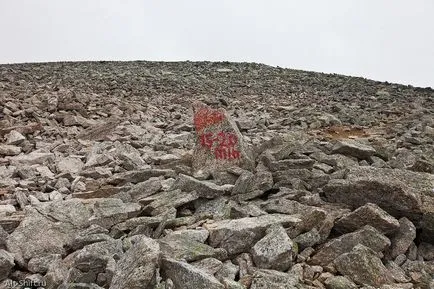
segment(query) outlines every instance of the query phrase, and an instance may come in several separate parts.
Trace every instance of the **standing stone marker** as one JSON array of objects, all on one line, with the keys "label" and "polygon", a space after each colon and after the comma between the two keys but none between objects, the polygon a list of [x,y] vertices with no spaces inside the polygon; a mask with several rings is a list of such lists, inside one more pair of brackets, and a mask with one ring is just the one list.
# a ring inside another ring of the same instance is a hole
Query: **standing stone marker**
[{"label": "standing stone marker", "polygon": [[193,167],[196,172],[201,171],[206,172],[210,172],[218,170],[224,170],[229,167],[234,166],[238,166],[248,169],[252,169],[254,164],[246,149],[241,133],[235,123],[224,109],[214,109],[200,102],[193,102],[194,124],[196,132],[196,145],[193,157]]}]

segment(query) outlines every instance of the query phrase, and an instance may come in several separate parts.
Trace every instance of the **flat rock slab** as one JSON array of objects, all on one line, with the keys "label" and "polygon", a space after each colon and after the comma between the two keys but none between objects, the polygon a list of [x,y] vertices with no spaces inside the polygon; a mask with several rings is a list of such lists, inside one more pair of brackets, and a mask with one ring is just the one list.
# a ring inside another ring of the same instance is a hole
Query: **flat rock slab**
[{"label": "flat rock slab", "polygon": [[197,138],[193,158],[193,169],[196,171],[210,172],[218,170],[223,170],[228,167],[236,165],[245,168],[252,169],[254,164],[253,160],[244,143],[242,135],[234,121],[224,109],[214,109],[200,102],[193,103],[194,122]]},{"label": "flat rock slab", "polygon": [[362,205],[369,203],[374,203],[396,218],[407,217],[423,230],[432,230],[434,223],[434,217],[432,221],[428,216],[434,216],[434,175],[426,173],[421,173],[397,169],[388,169],[365,167],[354,167],[349,169],[348,173],[345,179],[336,179],[332,180],[324,188],[325,196],[327,201],[344,203],[350,205],[355,209]]},{"label": "flat rock slab", "polygon": [[355,140],[348,139],[346,140],[341,140],[337,142],[334,146],[332,150],[332,153],[346,155],[355,157],[359,159],[365,159],[375,154],[376,150],[372,147],[369,145],[359,142]]},{"label": "flat rock slab", "polygon": [[350,251],[358,244],[362,244],[370,248],[376,252],[382,252],[391,245],[391,241],[377,230],[368,225],[355,232],[346,234],[334,239],[330,240],[320,248],[310,261],[311,264],[316,265],[326,266],[336,258],[342,254],[346,253]]},{"label": "flat rock slab", "polygon": [[209,243],[212,247],[218,247],[223,248],[231,255],[245,252],[249,252],[255,243],[265,236],[266,229],[272,225],[279,224],[283,225],[285,227],[294,227],[301,222],[301,219],[295,216],[280,214],[269,214],[263,216],[230,220],[224,220],[209,224],[205,224],[205,228],[210,232]]},{"label": "flat rock slab", "polygon": [[208,181],[202,181],[197,179],[193,177],[182,174],[179,175],[174,184],[172,189],[179,189],[186,192],[196,191],[200,197],[205,198],[215,198],[229,193],[233,189],[233,185],[224,185],[220,186]]}]

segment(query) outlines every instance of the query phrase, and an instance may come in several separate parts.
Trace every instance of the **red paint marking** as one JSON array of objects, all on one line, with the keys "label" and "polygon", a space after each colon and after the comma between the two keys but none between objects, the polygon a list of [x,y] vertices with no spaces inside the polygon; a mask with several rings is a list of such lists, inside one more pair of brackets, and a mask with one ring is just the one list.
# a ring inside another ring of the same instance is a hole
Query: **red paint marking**
[{"label": "red paint marking", "polygon": [[235,147],[238,142],[238,139],[235,133],[220,132],[214,137],[213,133],[209,132],[210,133],[201,134],[199,137],[201,146],[205,147],[211,151],[214,151],[215,159],[239,159],[241,156],[241,154]]},{"label": "red paint marking", "polygon": [[221,112],[216,110],[212,110],[208,108],[201,108],[194,116],[194,124],[197,131],[198,132],[202,131],[205,128],[211,125],[213,125],[222,122],[225,118],[224,114]]}]

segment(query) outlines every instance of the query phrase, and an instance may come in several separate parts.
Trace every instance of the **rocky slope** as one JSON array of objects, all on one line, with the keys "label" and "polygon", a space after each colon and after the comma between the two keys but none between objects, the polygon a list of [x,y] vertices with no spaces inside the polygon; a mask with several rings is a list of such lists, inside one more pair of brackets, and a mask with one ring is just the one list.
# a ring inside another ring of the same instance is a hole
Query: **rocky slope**
[{"label": "rocky slope", "polygon": [[[41,284],[48,288],[252,288],[434,288],[434,91],[358,78],[292,70],[245,63],[78,62],[67,63],[1,65],[0,73],[0,288],[12,288],[19,283]],[[197,137],[193,124],[192,102],[196,100],[224,109],[235,121],[255,165],[248,169],[229,165],[222,170],[199,175],[192,168]]]}]

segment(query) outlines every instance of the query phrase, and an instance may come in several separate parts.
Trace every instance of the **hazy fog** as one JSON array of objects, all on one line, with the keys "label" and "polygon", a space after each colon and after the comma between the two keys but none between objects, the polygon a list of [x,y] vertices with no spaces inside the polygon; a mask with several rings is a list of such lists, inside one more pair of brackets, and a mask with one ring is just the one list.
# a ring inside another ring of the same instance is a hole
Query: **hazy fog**
[{"label": "hazy fog", "polygon": [[0,63],[93,60],[216,60],[259,62],[276,66],[360,76],[378,80],[423,86],[434,86],[434,0],[319,0],[315,1],[275,0],[222,0],[216,1],[194,0],[0,0]]}]

